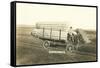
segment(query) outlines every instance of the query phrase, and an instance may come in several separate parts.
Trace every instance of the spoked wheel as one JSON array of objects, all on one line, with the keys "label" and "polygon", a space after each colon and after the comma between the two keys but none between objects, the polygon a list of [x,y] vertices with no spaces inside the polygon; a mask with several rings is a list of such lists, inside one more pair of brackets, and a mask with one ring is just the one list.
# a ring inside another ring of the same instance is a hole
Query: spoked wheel
[{"label": "spoked wheel", "polygon": [[71,52],[71,53],[74,52],[74,47],[71,45],[70,45],[66,47],[66,51]]},{"label": "spoked wheel", "polygon": [[44,41],[43,46],[45,49],[51,48],[50,47],[50,41],[46,41],[48,40]]},{"label": "spoked wheel", "polygon": [[74,50],[72,46],[70,46],[69,48],[68,46],[68,51],[70,52],[74,52],[72,51]]}]

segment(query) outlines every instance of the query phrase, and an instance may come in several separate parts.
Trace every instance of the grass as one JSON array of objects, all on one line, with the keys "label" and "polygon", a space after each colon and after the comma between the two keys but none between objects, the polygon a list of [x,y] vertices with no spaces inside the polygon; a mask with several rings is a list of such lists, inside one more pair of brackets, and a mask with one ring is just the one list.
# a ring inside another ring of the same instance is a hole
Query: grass
[{"label": "grass", "polygon": [[[17,31],[16,35],[17,33],[16,37],[17,35],[16,41],[16,45],[17,43],[16,48],[16,59],[17,65],[23,65],[38,64],[42,64],[55,63],[72,62],[87,61],[95,61],[96,59],[96,42],[95,37],[91,37],[90,39],[92,40],[92,43],[88,44],[84,44],[86,45],[80,47],[77,52],[73,53],[66,52],[68,53],[64,54],[49,54],[47,50],[44,49],[42,43],[43,45],[43,40],[32,37],[30,33],[31,32],[33,28],[31,27],[17,27]],[[89,35],[94,36],[95,36],[95,33]],[[90,32],[91,33],[90,31],[88,34],[88,36]]]}]

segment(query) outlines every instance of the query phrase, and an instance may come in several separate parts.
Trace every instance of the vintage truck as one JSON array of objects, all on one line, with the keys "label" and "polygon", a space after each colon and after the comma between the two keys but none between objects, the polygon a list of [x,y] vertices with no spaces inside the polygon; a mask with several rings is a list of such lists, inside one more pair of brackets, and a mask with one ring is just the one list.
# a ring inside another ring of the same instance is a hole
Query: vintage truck
[{"label": "vintage truck", "polygon": [[90,41],[82,29],[78,29],[74,30],[77,34],[78,35],[72,34],[74,35],[70,35],[68,32],[68,30],[65,25],[66,24],[45,24],[39,25],[41,24],[36,24],[36,29],[35,27],[31,33],[32,36],[38,38],[38,39],[42,39],[44,42],[43,43],[43,47],[48,50],[52,49],[50,48],[56,48],[54,49],[61,47],[63,47],[63,51],[64,51],[68,52],[66,51],[73,52],[78,49],[80,42],[82,44],[87,43],[91,42]]}]

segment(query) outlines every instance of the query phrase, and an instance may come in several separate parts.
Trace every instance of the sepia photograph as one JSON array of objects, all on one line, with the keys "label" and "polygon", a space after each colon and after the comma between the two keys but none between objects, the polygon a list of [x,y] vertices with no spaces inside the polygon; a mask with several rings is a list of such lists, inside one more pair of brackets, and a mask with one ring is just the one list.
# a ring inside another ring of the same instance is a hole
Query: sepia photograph
[{"label": "sepia photograph", "polygon": [[93,7],[84,6],[66,5],[47,4],[37,3],[16,3],[16,65],[30,65],[49,64],[57,64],[61,63],[68,64],[66,63],[86,62],[97,61],[97,33],[97,25],[96,27],[97,21],[96,16],[97,8],[93,6]]}]

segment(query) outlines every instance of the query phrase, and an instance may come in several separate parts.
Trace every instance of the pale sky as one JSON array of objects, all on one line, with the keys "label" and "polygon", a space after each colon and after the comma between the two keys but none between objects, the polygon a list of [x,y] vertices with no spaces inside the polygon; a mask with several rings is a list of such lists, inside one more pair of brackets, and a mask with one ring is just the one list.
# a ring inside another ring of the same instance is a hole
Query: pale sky
[{"label": "pale sky", "polygon": [[62,22],[67,24],[73,27],[74,28],[90,29],[91,29],[95,30],[96,28],[96,8],[94,7],[84,7],[68,6],[64,6],[52,5],[34,4],[21,3],[17,3],[17,10],[16,15],[17,13],[16,17],[17,15],[16,19],[17,17],[16,22],[17,20],[17,25],[34,25],[38,22],[57,22],[55,23],[60,22]]}]

